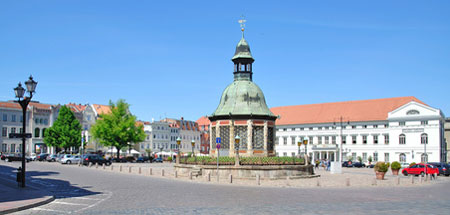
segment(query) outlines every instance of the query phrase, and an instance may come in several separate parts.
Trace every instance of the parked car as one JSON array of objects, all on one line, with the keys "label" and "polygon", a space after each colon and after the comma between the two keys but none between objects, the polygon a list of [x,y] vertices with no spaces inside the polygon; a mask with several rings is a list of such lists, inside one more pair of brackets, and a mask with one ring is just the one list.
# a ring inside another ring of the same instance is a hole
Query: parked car
[{"label": "parked car", "polygon": [[137,163],[140,163],[151,162],[150,158],[146,156],[141,156],[140,158],[139,156],[136,160]]},{"label": "parked car", "polygon": [[66,155],[68,154],[58,154],[56,160],[57,162],[61,162],[61,159]]},{"label": "parked car", "polygon": [[37,154],[35,153],[31,153],[31,155],[29,156],[32,161],[35,161],[37,156]]},{"label": "parked car", "polygon": [[73,155],[67,154],[63,156],[60,161],[62,165],[63,164],[67,164],[78,163],[80,162],[80,155]]},{"label": "parked car", "polygon": [[37,155],[36,159],[39,161],[45,161],[46,159],[46,158],[50,155],[46,153],[42,153],[38,155]]},{"label": "parked car", "polygon": [[126,163],[127,162],[126,158],[122,157],[120,158],[114,158],[113,157],[112,162],[122,163]]},{"label": "parked car", "polygon": [[351,165],[354,167],[361,168],[362,167],[366,167],[366,165],[364,163],[360,162],[355,162]]},{"label": "parked car", "polygon": [[403,163],[399,163],[401,164],[401,168],[406,168],[410,166],[410,163],[402,162]]},{"label": "parked car", "polygon": [[52,154],[46,157],[46,161],[51,162],[55,162],[58,157],[56,154]]},{"label": "parked car", "polygon": [[104,164],[108,166],[111,165],[111,161],[104,158],[96,154],[85,154],[87,155],[83,155],[82,160],[83,165],[96,164],[102,165]]},{"label": "parked car", "polygon": [[439,172],[439,176],[440,175],[450,176],[450,165],[447,164],[442,162],[431,162],[427,163],[430,164],[438,168]]},{"label": "parked car", "polygon": [[[22,154],[6,154],[8,155],[4,155],[4,160],[7,162],[18,161],[22,161]],[[25,158],[26,162],[30,162],[31,160],[31,158],[27,156],[25,156]]]},{"label": "parked car", "polygon": [[158,163],[163,163],[163,159],[160,157],[153,159],[153,162]]},{"label": "parked car", "polygon": [[376,163],[377,162],[373,162],[365,167],[370,168],[374,168],[374,167]]},{"label": "parked car", "polygon": [[426,164],[420,163],[418,164],[416,164],[410,167],[405,168],[402,170],[402,174],[406,176],[410,174],[413,175],[438,174],[439,174],[439,169],[434,166],[430,164]]},{"label": "parked car", "polygon": [[342,163],[342,167],[353,167],[353,162],[351,161],[345,161]]}]

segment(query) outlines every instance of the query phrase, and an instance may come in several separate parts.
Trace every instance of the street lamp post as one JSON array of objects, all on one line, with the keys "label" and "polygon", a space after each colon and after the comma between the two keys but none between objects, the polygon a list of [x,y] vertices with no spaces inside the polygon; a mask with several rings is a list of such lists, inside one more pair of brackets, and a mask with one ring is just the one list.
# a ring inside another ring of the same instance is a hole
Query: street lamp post
[{"label": "street lamp post", "polygon": [[239,166],[240,165],[239,156],[239,149],[240,137],[237,135],[236,134],[235,141],[235,166]]},{"label": "street lamp post", "polygon": [[26,131],[26,113],[27,107],[31,100],[37,84],[38,83],[34,81],[32,76],[30,76],[28,81],[24,82],[30,95],[29,97],[24,97],[25,91],[26,90],[22,87],[20,82],[19,81],[18,87],[14,88],[15,94],[18,99],[18,103],[21,105],[23,113],[23,117],[22,123],[23,123],[22,142],[22,168],[20,173],[21,177],[21,187],[25,187],[25,152],[26,148],[25,145],[26,135],[25,137]]},{"label": "street lamp post", "polygon": [[176,141],[178,149],[177,151],[176,164],[179,164],[180,162],[180,150],[181,138],[179,137],[177,137]]},{"label": "street lamp post", "polygon": [[303,142],[303,143],[305,146],[305,162],[307,166],[309,163],[309,161],[307,153],[307,148],[308,140],[304,139]]},{"label": "street lamp post", "polygon": [[192,149],[192,156],[195,157],[195,164],[196,162],[196,157],[194,153],[195,142],[196,141],[192,139],[191,143]]}]

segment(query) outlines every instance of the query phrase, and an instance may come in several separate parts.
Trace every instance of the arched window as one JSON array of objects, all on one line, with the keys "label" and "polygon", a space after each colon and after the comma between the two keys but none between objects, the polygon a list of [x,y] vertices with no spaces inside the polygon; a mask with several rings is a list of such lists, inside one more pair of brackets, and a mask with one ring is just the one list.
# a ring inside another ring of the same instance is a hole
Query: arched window
[{"label": "arched window", "polygon": [[399,156],[399,162],[406,162],[406,155],[403,153],[402,152]]},{"label": "arched window", "polygon": [[40,135],[40,129],[39,128],[35,128],[35,137],[39,137]]},{"label": "arched window", "polygon": [[399,137],[399,144],[406,144],[406,138],[405,134],[400,134]]},{"label": "arched window", "polygon": [[428,155],[424,153],[422,153],[421,158],[421,162],[424,163],[428,162]]},{"label": "arched window", "polygon": [[46,128],[43,128],[42,131],[42,136],[44,139],[45,135]]},{"label": "arched window", "polygon": [[426,133],[422,133],[424,134],[421,134],[421,144],[428,144],[428,135]]},{"label": "arched window", "polygon": [[419,111],[415,110],[409,110],[409,112],[408,110],[406,114],[409,115],[418,115],[421,113]]}]

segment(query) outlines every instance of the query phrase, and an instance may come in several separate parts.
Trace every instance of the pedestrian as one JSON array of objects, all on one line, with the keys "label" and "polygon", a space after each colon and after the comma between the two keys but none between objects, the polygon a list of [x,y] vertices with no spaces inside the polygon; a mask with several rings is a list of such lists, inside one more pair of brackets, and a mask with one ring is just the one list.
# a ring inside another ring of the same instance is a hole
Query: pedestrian
[{"label": "pedestrian", "polygon": [[327,160],[327,171],[331,171],[330,170],[331,163],[330,160]]}]

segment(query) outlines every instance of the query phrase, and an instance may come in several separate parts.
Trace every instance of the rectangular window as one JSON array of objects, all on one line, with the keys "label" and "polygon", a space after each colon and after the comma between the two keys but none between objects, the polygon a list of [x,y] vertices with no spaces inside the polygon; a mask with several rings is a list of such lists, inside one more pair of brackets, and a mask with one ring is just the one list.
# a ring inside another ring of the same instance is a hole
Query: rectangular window
[{"label": "rectangular window", "polygon": [[354,124],[352,127],[351,125],[352,129],[356,129],[356,126]]},{"label": "rectangular window", "polygon": [[15,151],[15,144],[11,144],[10,151],[10,152],[14,153]]},{"label": "rectangular window", "polygon": [[389,153],[384,153],[385,159],[384,158],[385,162],[390,162],[389,159]]},{"label": "rectangular window", "polygon": [[11,120],[12,122],[16,122],[16,115],[12,115]]},{"label": "rectangular window", "polygon": [[7,135],[7,127],[3,127],[2,130],[2,137],[6,137]]},{"label": "rectangular window", "polygon": [[399,126],[405,126],[405,122],[404,121],[400,121],[402,122],[399,122]]},{"label": "rectangular window", "polygon": [[428,121],[421,121],[421,125],[428,125]]},{"label": "rectangular window", "polygon": [[385,124],[384,127],[387,128],[389,127],[389,124]]},{"label": "rectangular window", "polygon": [[374,135],[373,138],[373,144],[378,144],[378,135]]},{"label": "rectangular window", "polygon": [[322,130],[322,127],[318,127],[318,130]]},{"label": "rectangular window", "polygon": [[367,125],[363,125],[363,128],[367,128]]},{"label": "rectangular window", "polygon": [[297,144],[295,142],[295,137],[291,137],[291,144],[293,145]]},{"label": "rectangular window", "polygon": [[389,136],[387,133],[385,136],[384,134],[385,141],[384,142],[385,144],[389,144]]},{"label": "rectangular window", "polygon": [[23,133],[23,128],[19,128],[19,133],[23,134],[21,133]]},{"label": "rectangular window", "polygon": [[287,156],[287,152],[284,152],[283,155],[284,156],[286,157]]},{"label": "rectangular window", "polygon": [[373,128],[378,128],[378,125],[373,125]]},{"label": "rectangular window", "polygon": [[363,162],[367,162],[367,153],[364,153],[363,152],[362,157]]},{"label": "rectangular window", "polygon": [[2,144],[1,152],[2,151],[3,152],[7,152],[7,144]]},{"label": "rectangular window", "polygon": [[322,144],[322,136],[319,136],[318,139],[318,144]]},{"label": "rectangular window", "polygon": [[379,153],[375,152],[373,154],[373,161],[376,162],[378,161],[378,154]]},{"label": "rectangular window", "polygon": [[295,156],[295,152],[292,152],[291,155],[293,158]]},{"label": "rectangular window", "polygon": [[342,140],[342,144],[346,144],[346,136],[342,136],[341,138],[342,138],[341,142]]},{"label": "rectangular window", "polygon": [[16,128],[11,128],[11,133],[16,133]]},{"label": "rectangular window", "polygon": [[283,137],[283,144],[286,145],[287,145],[287,137]]},{"label": "rectangular window", "polygon": [[299,129],[303,131],[304,129],[305,128],[301,128]]},{"label": "rectangular window", "polygon": [[313,144],[313,137],[311,135],[309,138],[309,144]]},{"label": "rectangular window", "polygon": [[355,160],[357,159],[357,153],[353,152],[355,153],[352,153],[352,157],[354,161]]},{"label": "rectangular window", "polygon": [[332,136],[332,144],[336,144],[336,136]]},{"label": "rectangular window", "polygon": [[352,136],[352,144],[356,144],[356,142],[357,136]]},{"label": "rectangular window", "polygon": [[326,136],[325,139],[325,144],[329,144],[329,136]]},{"label": "rectangular window", "polygon": [[7,119],[7,114],[3,114],[3,121],[5,121],[6,123]]},{"label": "rectangular window", "polygon": [[367,144],[367,135],[364,135],[362,136],[363,140],[363,144]]}]

